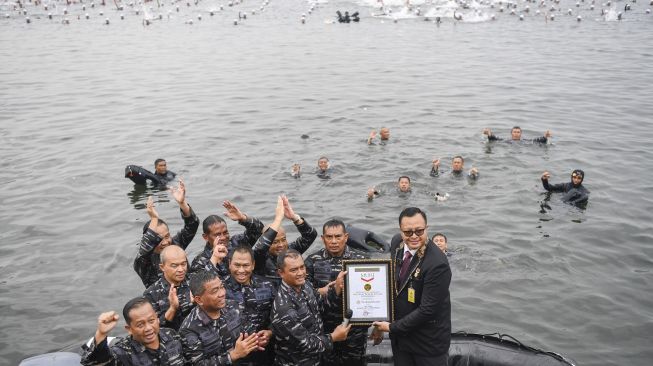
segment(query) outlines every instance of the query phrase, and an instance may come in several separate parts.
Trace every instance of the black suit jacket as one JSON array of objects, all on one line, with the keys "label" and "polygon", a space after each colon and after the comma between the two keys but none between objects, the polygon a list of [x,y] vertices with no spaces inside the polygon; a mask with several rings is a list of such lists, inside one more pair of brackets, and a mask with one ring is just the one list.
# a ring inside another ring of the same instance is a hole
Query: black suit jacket
[{"label": "black suit jacket", "polygon": [[[392,348],[422,356],[437,356],[449,351],[451,332],[451,311],[449,289],[451,278],[451,272],[446,255],[441,252],[434,243],[429,240],[420,256],[420,250],[412,257],[408,277],[403,283],[398,283],[400,270],[403,257],[403,243],[399,244],[392,254],[393,263],[395,270],[395,321],[390,324],[390,337],[392,341]],[[415,302],[408,302],[409,287],[415,290]]]}]

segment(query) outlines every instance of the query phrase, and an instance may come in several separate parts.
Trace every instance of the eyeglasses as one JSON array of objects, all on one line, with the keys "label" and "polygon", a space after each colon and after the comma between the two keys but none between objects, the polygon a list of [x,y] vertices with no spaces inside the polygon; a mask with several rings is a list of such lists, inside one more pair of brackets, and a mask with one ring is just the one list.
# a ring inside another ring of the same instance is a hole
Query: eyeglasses
[{"label": "eyeglasses", "polygon": [[407,237],[411,237],[414,233],[416,236],[420,236],[423,235],[426,229],[424,228],[418,228],[420,229],[408,230],[402,230],[402,233]]}]

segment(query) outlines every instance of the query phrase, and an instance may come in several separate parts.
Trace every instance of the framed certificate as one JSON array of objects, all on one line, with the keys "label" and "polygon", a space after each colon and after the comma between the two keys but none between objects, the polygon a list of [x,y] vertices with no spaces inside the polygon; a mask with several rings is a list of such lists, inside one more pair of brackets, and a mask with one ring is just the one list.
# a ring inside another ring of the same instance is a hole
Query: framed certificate
[{"label": "framed certificate", "polygon": [[392,263],[391,259],[356,259],[356,260],[342,260],[343,270],[348,271],[344,282],[343,297],[343,318],[345,317],[348,309],[352,309],[352,316],[349,323],[355,325],[369,326],[375,321],[387,321],[392,322],[394,318],[393,280],[394,276]]}]

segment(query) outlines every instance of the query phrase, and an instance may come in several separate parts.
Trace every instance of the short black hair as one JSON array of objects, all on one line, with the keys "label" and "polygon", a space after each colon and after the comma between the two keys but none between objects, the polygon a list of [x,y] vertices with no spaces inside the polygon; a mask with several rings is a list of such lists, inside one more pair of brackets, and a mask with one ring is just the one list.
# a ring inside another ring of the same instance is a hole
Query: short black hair
[{"label": "short black hair", "polygon": [[194,273],[190,276],[189,286],[193,296],[201,296],[205,291],[205,284],[218,278],[219,280],[219,276],[215,273],[204,270],[199,271]]},{"label": "short black hair", "polygon": [[398,182],[402,181],[400,180],[404,178],[408,180],[410,184],[411,180],[410,177],[403,175],[405,176],[400,176],[397,182]]},{"label": "short black hair", "polygon": [[426,225],[427,221],[427,218],[425,213],[420,209],[416,207],[409,207],[407,208],[406,208],[400,213],[399,218],[399,223],[401,226],[401,222],[404,217],[413,217],[418,214],[420,214],[423,218],[425,222]]},{"label": "short black hair", "polygon": [[[151,220],[149,220],[144,224],[142,233],[145,234],[147,231],[151,222]],[[157,227],[160,226],[165,225],[167,228],[168,226],[168,225],[164,220],[159,218],[157,223]]]},{"label": "short black hair", "polygon": [[210,227],[215,224],[224,223],[226,224],[225,220],[221,217],[217,215],[211,215],[207,216],[203,221],[202,225],[203,231],[204,234],[208,234],[209,232]]},{"label": "short black hair", "polygon": [[440,236],[444,238],[446,243],[447,241],[448,243],[448,240],[445,234],[438,232],[436,233],[431,237],[431,241],[434,241],[435,237]]},{"label": "short black hair", "polygon": [[461,160],[464,164],[464,158],[460,155],[456,155],[458,156],[454,156],[452,159],[452,161],[458,158],[461,159]]},{"label": "short black hair", "polygon": [[347,233],[346,228],[344,222],[338,219],[331,219],[324,223],[323,228],[323,234],[324,234],[327,227],[336,227],[340,226],[343,228],[343,232],[346,233]]},{"label": "short black hair", "polygon": [[522,130],[521,127],[517,126],[513,126],[515,127],[512,127],[511,131],[517,129],[521,131]]},{"label": "short black hair", "polygon": [[228,253],[229,263],[232,260],[234,253],[238,252],[241,253],[247,253],[249,254],[253,264],[254,262],[254,253],[252,249],[249,245],[245,244],[241,244],[237,246],[232,250]]},{"label": "short black hair", "polygon": [[146,304],[150,304],[149,300],[143,296],[139,296],[128,301],[123,308],[123,316],[125,320],[128,325],[131,323],[131,319],[129,314],[133,309],[138,308]]},{"label": "short black hair", "polygon": [[297,257],[301,258],[301,253],[294,249],[289,249],[280,253],[277,257],[276,265],[277,269],[284,269],[285,265],[285,259],[288,258],[297,258]]},{"label": "short black hair", "polygon": [[161,158],[159,158],[155,160],[154,165],[156,169],[156,167],[160,162],[166,162],[166,160]]}]

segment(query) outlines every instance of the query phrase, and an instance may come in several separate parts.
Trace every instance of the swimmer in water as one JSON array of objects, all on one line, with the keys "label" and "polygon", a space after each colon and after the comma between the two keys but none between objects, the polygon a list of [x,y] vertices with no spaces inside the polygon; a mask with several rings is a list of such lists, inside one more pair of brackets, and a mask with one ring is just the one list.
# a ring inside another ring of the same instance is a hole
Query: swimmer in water
[{"label": "swimmer in water", "polygon": [[[518,126],[516,126],[511,129],[511,139],[506,142],[522,141],[522,129]],[[552,135],[550,130],[547,130],[542,137],[537,138],[530,140],[534,143],[546,144]],[[493,134],[489,128],[485,128],[482,133],[487,136],[489,142],[503,140],[503,139]]]},{"label": "swimmer in water", "polygon": [[[453,158],[451,168],[451,174],[455,176],[462,176],[464,169],[464,158],[459,155]],[[435,177],[439,177],[439,173],[440,159],[434,159],[432,163],[432,168],[429,176]],[[467,177],[470,179],[476,180],[479,176],[479,172],[476,167],[472,167],[469,171]]]},{"label": "swimmer in water", "polygon": [[562,198],[564,202],[576,205],[583,205],[587,203],[590,192],[582,185],[584,178],[584,171],[577,169],[571,173],[571,181],[567,183],[549,184],[550,173],[546,171],[542,174],[541,179],[543,187],[549,192],[555,192],[566,193]]},{"label": "swimmer in water", "polygon": [[437,232],[439,233],[434,234],[432,238],[432,242],[444,253],[447,254],[447,237],[442,233]]},{"label": "swimmer in water", "polygon": [[[411,193],[411,182],[410,177],[406,176],[400,176],[397,182],[397,191],[403,193]],[[368,201],[372,201],[377,196],[381,195],[381,192],[374,187],[368,188],[367,195]]]},{"label": "swimmer in water", "polygon": [[[390,137],[390,132],[389,128],[385,127],[382,127],[379,132],[380,142],[380,144],[384,144],[388,142]],[[374,139],[376,138],[377,134],[376,130],[372,130],[367,140],[367,144],[369,145],[373,145],[374,143]]]},{"label": "swimmer in water", "polygon": [[154,167],[155,165],[155,170],[154,174],[162,181],[168,182],[173,180],[174,179],[176,175],[174,172],[167,170],[167,163],[165,159],[160,158],[155,160]]},{"label": "swimmer in water", "polygon": [[330,164],[329,159],[325,156],[323,156],[318,159],[317,165],[317,169],[316,174],[319,178],[324,179],[330,179],[331,177],[330,172],[331,174]]}]

